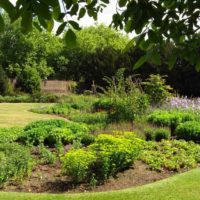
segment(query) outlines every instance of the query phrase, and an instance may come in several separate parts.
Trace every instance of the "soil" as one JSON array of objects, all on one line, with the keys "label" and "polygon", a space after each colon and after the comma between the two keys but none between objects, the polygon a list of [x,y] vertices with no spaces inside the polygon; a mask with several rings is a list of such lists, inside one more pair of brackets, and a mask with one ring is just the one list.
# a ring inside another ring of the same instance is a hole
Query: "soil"
[{"label": "soil", "polygon": [[29,178],[25,179],[22,183],[16,182],[11,182],[6,185],[1,191],[24,192],[30,192],[39,193],[43,192],[54,193],[62,193],[66,192],[73,193],[84,192],[88,191],[95,192],[115,190],[123,189],[150,183],[166,178],[175,174],[175,172],[166,171],[160,172],[151,171],[146,164],[138,160],[131,168],[125,171],[118,174],[116,178],[111,178],[106,182],[102,185],[97,186],[91,189],[88,184],[74,185],[71,180],[67,176],[63,176],[60,169],[60,162],[53,165],[38,165],[32,172]]}]

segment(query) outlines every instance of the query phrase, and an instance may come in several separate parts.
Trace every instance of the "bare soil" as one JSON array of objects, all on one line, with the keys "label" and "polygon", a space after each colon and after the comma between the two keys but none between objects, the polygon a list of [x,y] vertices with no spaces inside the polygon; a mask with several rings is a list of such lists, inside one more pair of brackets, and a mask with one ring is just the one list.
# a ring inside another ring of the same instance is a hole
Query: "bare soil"
[{"label": "bare soil", "polygon": [[1,191],[24,192],[30,192],[39,193],[43,192],[54,193],[61,193],[68,192],[72,193],[83,192],[89,191],[94,192],[106,191],[123,189],[132,187],[142,185],[160,180],[166,178],[175,174],[175,172],[166,171],[160,172],[151,171],[146,164],[138,160],[131,168],[125,171],[118,174],[116,178],[111,178],[103,184],[92,188],[87,184],[74,185],[72,181],[67,176],[63,176],[60,169],[60,164],[59,162],[53,165],[38,165],[32,172],[29,178],[26,179],[22,182],[11,182],[6,185]]}]

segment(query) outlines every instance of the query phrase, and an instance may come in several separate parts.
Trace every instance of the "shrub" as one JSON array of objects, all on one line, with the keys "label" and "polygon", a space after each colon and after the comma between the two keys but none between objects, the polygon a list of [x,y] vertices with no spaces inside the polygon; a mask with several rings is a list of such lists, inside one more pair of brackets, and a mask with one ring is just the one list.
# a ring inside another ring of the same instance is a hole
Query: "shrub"
[{"label": "shrub", "polygon": [[4,95],[7,94],[9,87],[9,83],[8,78],[5,73],[2,67],[0,65],[0,94]]},{"label": "shrub", "polygon": [[89,171],[90,167],[95,160],[96,160],[96,156],[91,152],[81,149],[77,149],[79,150],[71,150],[61,159],[62,161],[62,168],[64,173],[68,175],[76,182],[81,182],[88,178],[89,174]]},{"label": "shrub", "polygon": [[176,128],[175,133],[177,137],[177,139],[183,139],[187,141],[193,140],[191,141],[199,142],[200,140],[200,123],[195,121],[187,121],[189,122],[182,123]]},{"label": "shrub", "polygon": [[157,110],[155,111],[149,115],[148,114],[147,120],[155,125],[160,126],[167,126],[171,128],[171,134],[174,135],[174,132],[176,128],[180,123],[188,121],[199,120],[199,116],[194,113],[190,112],[185,112],[177,110],[168,110],[170,111],[162,110]]},{"label": "shrub", "polygon": [[27,125],[24,129],[24,134],[18,139],[21,141],[30,143],[34,145],[45,144],[50,146],[54,146],[59,143],[71,143],[74,141],[73,140],[77,139],[81,140],[82,137],[90,133],[87,125],[69,121],[59,120],[55,119],[57,120],[44,120],[33,122]]},{"label": "shrub", "polygon": [[23,92],[31,93],[32,95],[32,93],[40,91],[40,85],[41,79],[39,74],[36,69],[29,66],[25,66],[24,70],[21,72],[18,78],[17,86],[20,87]]},{"label": "shrub", "polygon": [[149,129],[145,129],[144,132],[145,136],[147,141],[161,141],[163,139],[169,139],[170,137],[170,131],[168,129],[162,128],[147,128]]},{"label": "shrub", "polygon": [[149,103],[147,95],[143,93],[140,86],[135,83],[132,78],[132,77],[125,78],[124,75],[124,69],[119,69],[121,70],[118,70],[115,77],[111,78],[106,77],[105,80],[109,86],[105,89],[103,89],[105,96],[102,101],[95,104],[96,109],[98,109],[98,106],[102,106],[108,113],[108,119],[112,122],[127,121],[131,121],[131,122],[145,113],[149,105]]},{"label": "shrub", "polygon": [[29,174],[32,168],[32,161],[31,156],[29,150],[15,143],[7,144],[9,143],[2,144],[1,142],[0,147],[0,164],[1,162],[0,169],[0,186],[1,186],[6,182],[12,178],[13,179],[21,180],[23,177]]},{"label": "shrub", "polygon": [[166,82],[164,78],[158,74],[159,75],[153,75],[153,74],[144,82],[143,82],[145,93],[148,94],[150,101],[151,104],[154,105],[161,105],[171,96],[170,91],[173,89],[168,85],[166,85]]},{"label": "shrub", "polygon": [[144,144],[144,148],[141,154],[141,155],[140,159],[147,163],[151,169],[159,171],[163,171],[161,170],[166,169],[173,171],[178,171],[181,169],[187,168],[186,169],[194,167],[200,162],[200,146],[195,144],[191,142],[181,141],[176,140],[170,141],[164,140],[158,143],[152,142],[148,142]]},{"label": "shrub", "polygon": [[[109,176],[114,175],[120,171],[130,167],[133,163],[138,157],[142,146],[142,140],[137,139],[133,136],[128,135],[124,136],[121,134],[116,134],[115,136],[109,135],[103,134],[105,135],[99,135],[96,139],[94,143],[88,146],[85,150],[81,149],[75,149],[66,154],[62,159],[62,164],[64,173],[72,177],[73,180],[81,182],[81,181],[88,180],[86,181],[96,180],[99,182],[103,181],[109,177]],[[132,139],[128,139],[129,136]]]},{"label": "shrub", "polygon": [[0,143],[8,143],[17,141],[20,136],[22,135],[23,131],[23,129],[21,128],[0,128]]},{"label": "shrub", "polygon": [[40,158],[40,162],[43,164],[53,164],[55,163],[57,158],[55,154],[53,153],[48,149],[44,146],[42,145],[40,145],[39,148]]}]

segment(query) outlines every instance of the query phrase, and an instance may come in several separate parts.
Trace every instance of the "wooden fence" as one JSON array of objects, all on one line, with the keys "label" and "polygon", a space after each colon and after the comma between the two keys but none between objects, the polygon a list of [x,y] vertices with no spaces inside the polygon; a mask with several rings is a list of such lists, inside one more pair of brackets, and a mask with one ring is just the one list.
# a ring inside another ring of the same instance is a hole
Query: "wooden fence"
[{"label": "wooden fence", "polygon": [[41,83],[41,90],[42,92],[59,93],[69,93],[73,92],[74,88],[76,84],[74,81],[68,81],[52,80],[43,80]]}]

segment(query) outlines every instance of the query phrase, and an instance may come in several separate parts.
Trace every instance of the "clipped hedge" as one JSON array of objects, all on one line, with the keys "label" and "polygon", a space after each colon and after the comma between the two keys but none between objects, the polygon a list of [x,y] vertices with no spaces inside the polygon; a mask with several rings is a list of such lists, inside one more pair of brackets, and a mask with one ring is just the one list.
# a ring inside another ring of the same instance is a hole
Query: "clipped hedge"
[{"label": "clipped hedge", "polygon": [[196,142],[200,142],[200,123],[195,121],[187,121],[189,122],[182,123],[176,128],[175,133],[177,137],[177,139],[183,139],[187,141],[191,141],[189,140]]}]

